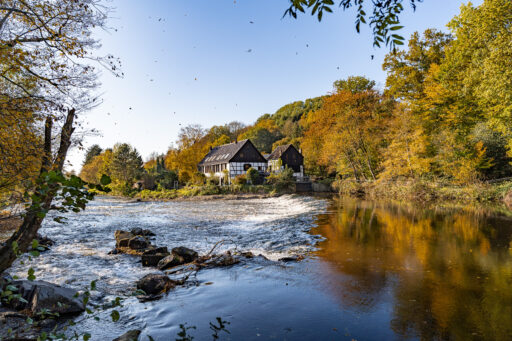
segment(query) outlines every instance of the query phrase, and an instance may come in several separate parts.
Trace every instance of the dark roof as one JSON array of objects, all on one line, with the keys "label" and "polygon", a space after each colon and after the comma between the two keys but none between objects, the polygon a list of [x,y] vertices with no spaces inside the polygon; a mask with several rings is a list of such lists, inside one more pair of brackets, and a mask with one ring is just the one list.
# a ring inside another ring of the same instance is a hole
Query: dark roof
[{"label": "dark roof", "polygon": [[289,144],[286,144],[288,145],[283,145],[276,147],[272,153],[265,158],[268,160],[278,160],[287,149],[291,146],[293,145]]},{"label": "dark roof", "polygon": [[237,153],[247,142],[247,139],[232,143],[219,146],[212,148],[209,152],[199,163],[199,165],[210,165],[215,164],[226,163],[230,161]]}]

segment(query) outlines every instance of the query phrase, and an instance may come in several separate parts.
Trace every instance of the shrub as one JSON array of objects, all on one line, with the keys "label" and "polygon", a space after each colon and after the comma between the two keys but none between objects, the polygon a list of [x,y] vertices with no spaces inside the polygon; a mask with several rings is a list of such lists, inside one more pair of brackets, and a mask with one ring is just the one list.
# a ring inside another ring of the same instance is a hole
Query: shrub
[{"label": "shrub", "polygon": [[247,184],[247,178],[245,174],[240,175],[236,176],[233,182],[234,184],[239,185],[243,185]]},{"label": "shrub", "polygon": [[293,170],[290,168],[286,168],[279,173],[275,174],[271,174],[271,175],[267,177],[267,182],[271,185],[278,191],[288,191],[292,190],[295,182],[293,175]]},{"label": "shrub", "polygon": [[254,168],[253,169],[252,167],[248,169],[246,175],[248,181],[252,184],[258,184],[258,183],[260,179],[260,175],[258,171]]}]

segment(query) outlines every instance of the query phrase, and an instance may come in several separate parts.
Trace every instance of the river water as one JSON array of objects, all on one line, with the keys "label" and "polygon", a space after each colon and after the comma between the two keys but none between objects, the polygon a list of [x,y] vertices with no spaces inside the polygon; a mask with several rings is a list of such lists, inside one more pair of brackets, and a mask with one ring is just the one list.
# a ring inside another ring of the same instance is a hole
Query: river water
[{"label": "river water", "polygon": [[[93,201],[83,213],[69,215],[66,224],[57,224],[47,219],[41,233],[55,240],[56,244],[51,250],[30,261],[15,263],[10,272],[24,278],[29,267],[34,267],[37,278],[81,290],[93,280],[97,280],[97,290],[93,292],[93,302],[102,303],[117,297],[124,298],[119,322],[111,322],[109,309],[99,314],[100,320],[79,317],[74,330],[91,333],[93,340],[110,340],[130,329],[142,329],[141,340],[175,340],[183,323],[194,340],[213,340],[215,334],[223,340],[512,340],[512,220],[505,214],[482,209],[417,208],[412,206],[344,199],[327,199],[304,196],[282,196],[277,198],[203,201],[139,202],[102,197]],[[151,229],[157,235],[153,243],[170,247],[187,246],[205,254],[217,241],[224,240],[219,251],[233,249],[261,254],[268,258],[258,257],[228,268],[202,270],[184,287],[177,288],[158,301],[140,303],[132,296],[135,280],[157,270],[142,267],[137,257],[126,255],[107,255],[114,246],[114,230],[135,228]],[[295,263],[277,262],[280,257],[296,254],[305,255],[305,260]],[[219,320],[226,321],[220,329]]]}]

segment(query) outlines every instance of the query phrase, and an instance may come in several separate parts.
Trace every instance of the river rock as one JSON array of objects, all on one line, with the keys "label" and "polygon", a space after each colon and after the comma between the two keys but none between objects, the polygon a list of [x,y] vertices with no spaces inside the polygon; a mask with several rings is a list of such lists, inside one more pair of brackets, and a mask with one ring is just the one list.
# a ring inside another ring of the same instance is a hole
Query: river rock
[{"label": "river rock", "polygon": [[289,256],[281,258],[277,261],[284,262],[295,262],[300,261],[304,259],[304,257],[299,255],[295,255],[293,256]]},{"label": "river rock", "polygon": [[157,253],[155,254],[143,254],[141,257],[141,261],[143,266],[150,267],[150,266],[154,267],[158,266],[159,262],[166,257],[169,256],[169,253]]},{"label": "river rock", "polygon": [[129,240],[134,236],[129,232],[120,230],[116,230],[114,235],[115,237],[116,243],[116,247],[127,247],[128,245]]},{"label": "river rock", "polygon": [[146,249],[150,244],[148,240],[141,236],[137,236],[130,238],[128,242],[128,246],[130,249],[137,250]]},{"label": "river rock", "polygon": [[217,267],[230,266],[236,264],[240,262],[239,258],[233,255],[232,255],[230,251],[228,251],[220,255],[216,255],[212,257],[208,260],[203,263],[204,266],[211,267]]},{"label": "river rock", "polygon": [[113,341],[136,341],[138,340],[141,333],[141,331],[139,330],[130,330],[124,334],[112,340]]},{"label": "river rock", "polygon": [[130,231],[132,235],[137,236],[135,235],[146,236],[155,236],[155,235],[151,230],[147,229],[137,228],[135,228]]},{"label": "river rock", "polygon": [[76,297],[77,292],[69,288],[62,287],[58,285],[43,281],[13,281],[11,284],[17,288],[20,295],[29,303],[25,303],[18,300],[13,300],[7,305],[12,308],[18,310],[28,309],[34,314],[44,309],[54,313],[59,313],[59,315],[69,315],[78,314],[86,310],[81,298]]},{"label": "river rock", "polygon": [[199,254],[195,251],[186,247],[180,246],[181,247],[176,247],[172,249],[172,254],[183,258],[184,262],[187,263],[191,262],[197,259]]},{"label": "river rock", "polygon": [[165,270],[186,263],[185,259],[182,257],[173,253],[173,254],[167,256],[160,260],[157,265],[158,269],[163,270]]},{"label": "river rock", "polygon": [[143,290],[147,295],[157,295],[168,291],[176,286],[176,282],[172,280],[167,276],[159,274],[149,274],[137,281],[137,289]]}]

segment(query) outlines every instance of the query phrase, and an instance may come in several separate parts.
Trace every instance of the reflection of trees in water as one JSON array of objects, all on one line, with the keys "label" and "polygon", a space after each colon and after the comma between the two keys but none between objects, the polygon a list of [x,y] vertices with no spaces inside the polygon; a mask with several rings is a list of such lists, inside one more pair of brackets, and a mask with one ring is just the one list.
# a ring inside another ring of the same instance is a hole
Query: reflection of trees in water
[{"label": "reflection of trees in water", "polygon": [[509,249],[512,237],[512,223],[504,218],[460,210],[422,210],[409,206],[387,206],[376,203],[343,200],[338,202],[333,214],[321,217],[315,232],[326,237],[317,253],[334,270],[328,274],[333,292],[339,297],[342,304],[353,309],[371,311],[383,296],[383,288],[392,287],[394,297],[391,327],[397,334],[406,337],[419,337],[423,339],[467,339],[504,340],[512,339],[512,258]]}]

